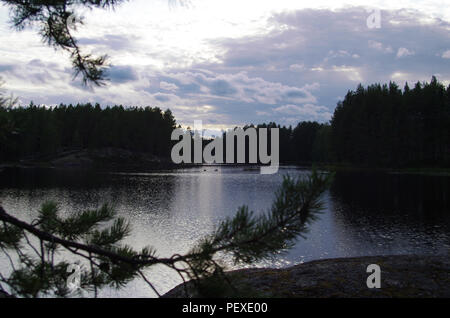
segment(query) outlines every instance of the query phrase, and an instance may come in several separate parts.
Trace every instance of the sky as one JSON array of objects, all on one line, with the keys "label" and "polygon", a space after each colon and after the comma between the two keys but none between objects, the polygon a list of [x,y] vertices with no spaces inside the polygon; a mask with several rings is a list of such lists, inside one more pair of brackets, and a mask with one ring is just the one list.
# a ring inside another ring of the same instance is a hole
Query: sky
[{"label": "sky", "polygon": [[55,105],[61,103],[99,103],[103,106],[119,104],[126,106],[157,106],[164,110],[170,107],[180,125],[193,127],[194,120],[202,120],[204,128],[215,131],[241,125],[274,121],[283,125],[295,125],[300,121],[308,120],[326,122],[330,120],[337,102],[360,83],[365,85],[395,81],[402,87],[406,81],[412,85],[418,81],[429,81],[433,75],[446,84],[450,84],[450,7],[437,0],[413,1],[375,1],[213,0],[132,0],[111,10],[80,10],[86,24],[75,32],[83,51],[98,54],[108,54],[111,65],[108,75],[110,81],[106,87],[90,89],[82,86],[79,78],[74,80],[69,58],[67,54],[47,46],[34,28],[17,31],[10,28],[9,11],[5,6],[0,6],[0,76],[6,81],[5,88],[19,98],[22,106],[32,101],[36,104]]}]

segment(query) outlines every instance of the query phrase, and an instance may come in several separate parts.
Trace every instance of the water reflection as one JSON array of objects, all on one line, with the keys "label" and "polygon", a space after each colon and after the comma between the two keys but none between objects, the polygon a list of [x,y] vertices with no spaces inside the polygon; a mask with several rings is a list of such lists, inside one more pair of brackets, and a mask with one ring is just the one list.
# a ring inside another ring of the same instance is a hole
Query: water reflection
[{"label": "water reflection", "polygon": [[[235,213],[238,207],[245,204],[258,213],[269,209],[283,174],[299,176],[309,171],[289,167],[282,169],[279,174],[271,176],[263,175],[240,168],[218,168],[207,167],[138,174],[101,174],[76,172],[25,170],[7,170],[0,175],[0,199],[4,208],[24,220],[31,221],[41,203],[47,200],[54,200],[60,204],[63,214],[96,207],[105,202],[112,203],[120,215],[129,219],[133,227],[133,235],[125,241],[136,249],[148,245],[154,246],[162,257],[189,251],[198,239],[209,232],[222,219]],[[330,190],[324,195],[325,209],[319,220],[312,225],[306,240],[300,240],[293,249],[273,260],[261,262],[255,266],[285,266],[305,261],[321,258],[384,254],[425,253],[450,253],[450,215],[447,195],[450,184],[450,177],[436,177],[362,173],[338,173]],[[154,297],[150,289],[142,281],[134,281],[121,291],[105,290],[102,296],[139,297]],[[174,273],[162,267],[153,269],[149,273],[159,289],[164,292],[181,282]],[[0,268],[7,265],[0,259]]]},{"label": "water reflection", "polygon": [[450,181],[450,177],[437,176],[361,173],[342,173],[337,175],[331,189],[332,199],[330,203],[335,214],[339,216],[337,226],[345,227],[345,233],[353,238],[357,242],[371,254],[428,253],[448,253],[450,244],[450,211],[448,199]]}]

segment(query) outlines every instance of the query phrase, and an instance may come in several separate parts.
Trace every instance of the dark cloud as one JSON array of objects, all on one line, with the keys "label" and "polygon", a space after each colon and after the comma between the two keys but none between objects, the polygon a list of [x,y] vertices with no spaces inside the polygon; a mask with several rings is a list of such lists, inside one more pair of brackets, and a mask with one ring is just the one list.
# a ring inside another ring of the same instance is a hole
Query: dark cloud
[{"label": "dark cloud", "polygon": [[108,78],[114,83],[126,83],[131,81],[135,81],[138,79],[138,75],[134,68],[130,66],[111,66],[107,71],[106,73]]},{"label": "dark cloud", "polygon": [[14,71],[16,67],[15,65],[9,64],[0,64],[0,72],[7,72]]},{"label": "dark cloud", "polygon": [[291,90],[292,91],[287,91],[285,95],[287,96],[285,97],[292,98],[305,98],[307,97],[305,93],[301,91]]},{"label": "dark cloud", "polygon": [[[400,83],[407,81],[428,80],[433,74],[442,80],[450,80],[450,59],[441,58],[450,47],[450,23],[437,19],[431,19],[419,12],[411,10],[381,11],[381,28],[370,29],[367,25],[368,13],[365,8],[348,8],[339,10],[315,10],[309,9],[277,14],[270,19],[272,32],[264,36],[253,36],[237,39],[217,39],[212,42],[224,52],[219,64],[195,65],[219,73],[227,73],[234,72],[238,69],[246,69],[249,77],[262,78],[266,81],[299,88],[308,83],[320,83],[320,89],[315,95],[320,105],[326,105],[332,112],[339,97],[344,96],[347,90],[356,88],[359,81],[366,85],[376,82],[386,82],[394,80]],[[294,90],[285,92],[285,98],[303,98],[306,93]],[[254,89],[245,87],[246,92]]]},{"label": "dark cloud", "polygon": [[213,80],[209,86],[213,95],[223,96],[232,95],[236,93],[237,91],[230,83],[224,80],[218,79],[220,80]]},{"label": "dark cloud", "polygon": [[166,102],[170,101],[170,95],[158,93],[159,94],[155,94],[154,97],[157,100],[161,102]]}]

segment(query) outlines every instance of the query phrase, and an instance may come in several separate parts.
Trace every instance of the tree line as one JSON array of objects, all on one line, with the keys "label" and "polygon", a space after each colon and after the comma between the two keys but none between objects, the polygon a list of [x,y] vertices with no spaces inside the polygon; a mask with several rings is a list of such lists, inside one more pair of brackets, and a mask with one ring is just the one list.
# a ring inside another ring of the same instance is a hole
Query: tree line
[{"label": "tree line", "polygon": [[137,152],[144,152],[163,157],[170,156],[171,143],[170,136],[176,124],[174,117],[170,110],[163,111],[157,107],[131,107],[131,108],[120,106],[101,108],[99,104],[93,105],[89,104],[67,105],[62,104],[56,107],[48,107],[31,104],[27,107],[16,107],[0,108],[0,123],[9,126],[0,146],[0,160],[9,161],[26,158],[54,154],[61,151],[71,149],[97,149],[107,147],[119,148]]},{"label": "tree line", "polygon": [[[274,122],[260,124],[258,125],[248,125],[243,127],[244,131],[248,128],[255,128],[257,132],[260,128],[268,130],[268,148],[270,153],[271,147],[270,129],[279,128],[279,146],[280,162],[286,164],[309,164],[317,162],[329,162],[332,160],[330,146],[330,131],[331,127],[329,123],[322,123],[307,121],[303,121],[298,123],[296,127],[288,126],[282,126]],[[248,148],[246,156],[248,157]]]},{"label": "tree line", "polygon": [[417,82],[412,90],[407,83],[402,91],[395,82],[391,82],[387,85],[374,84],[365,88],[359,85],[355,91],[349,91],[342,102],[338,103],[331,122],[330,139],[333,158],[336,162],[371,166],[394,167],[450,166],[450,86],[446,87],[433,76],[430,83],[423,83]]}]

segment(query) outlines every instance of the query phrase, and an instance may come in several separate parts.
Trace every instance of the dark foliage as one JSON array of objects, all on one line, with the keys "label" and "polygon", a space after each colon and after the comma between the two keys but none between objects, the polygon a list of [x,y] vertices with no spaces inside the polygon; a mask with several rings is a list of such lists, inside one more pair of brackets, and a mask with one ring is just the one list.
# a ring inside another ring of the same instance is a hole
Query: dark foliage
[{"label": "dark foliage", "polygon": [[393,81],[388,85],[375,84],[365,88],[360,85],[356,91],[349,91],[344,100],[338,104],[332,120],[331,135],[332,146],[336,162],[366,166],[389,167],[412,167],[433,166],[448,167],[450,163],[450,85],[447,89],[433,77],[430,83],[417,83],[412,90],[406,85],[402,92]]},{"label": "dark foliage", "polygon": [[96,149],[106,147],[120,148],[132,151],[150,153],[157,156],[166,157],[170,156],[171,143],[170,138],[171,133],[175,126],[175,120],[170,110],[162,111],[158,108],[140,108],[136,107],[126,108],[120,106],[108,107],[103,109],[98,105],[87,104],[72,106],[61,105],[51,108],[32,104],[28,107],[6,108],[0,108],[0,120],[9,126],[4,129],[2,142],[0,146],[0,161],[10,161],[32,157],[41,157],[45,155],[51,155],[63,150],[72,149]]}]

